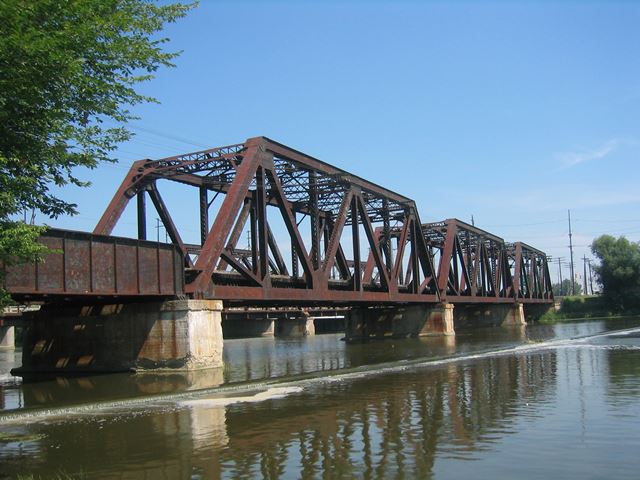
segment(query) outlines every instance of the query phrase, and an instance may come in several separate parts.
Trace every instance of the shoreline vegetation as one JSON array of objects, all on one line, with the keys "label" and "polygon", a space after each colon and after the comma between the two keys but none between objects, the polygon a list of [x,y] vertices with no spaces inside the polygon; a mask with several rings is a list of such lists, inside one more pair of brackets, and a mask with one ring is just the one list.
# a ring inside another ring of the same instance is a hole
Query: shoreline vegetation
[{"label": "shoreline vegetation", "polygon": [[607,318],[614,318],[640,315],[640,308],[635,308],[625,309],[611,304],[605,297],[599,295],[587,296],[580,295],[578,296],[568,296],[561,299],[559,309],[555,309],[546,313],[539,318],[538,323],[545,324],[550,324],[584,319]]}]

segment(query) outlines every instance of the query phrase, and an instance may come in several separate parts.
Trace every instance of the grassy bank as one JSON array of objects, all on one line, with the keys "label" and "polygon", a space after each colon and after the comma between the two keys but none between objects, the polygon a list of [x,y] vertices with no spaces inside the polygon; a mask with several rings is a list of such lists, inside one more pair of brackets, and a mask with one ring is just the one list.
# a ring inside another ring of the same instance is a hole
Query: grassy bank
[{"label": "grassy bank", "polygon": [[625,316],[640,315],[640,310],[636,309],[632,310],[621,310],[613,306],[600,296],[571,296],[562,298],[560,309],[556,311],[551,311],[543,315],[539,320],[540,323],[547,324],[586,318],[601,318]]}]

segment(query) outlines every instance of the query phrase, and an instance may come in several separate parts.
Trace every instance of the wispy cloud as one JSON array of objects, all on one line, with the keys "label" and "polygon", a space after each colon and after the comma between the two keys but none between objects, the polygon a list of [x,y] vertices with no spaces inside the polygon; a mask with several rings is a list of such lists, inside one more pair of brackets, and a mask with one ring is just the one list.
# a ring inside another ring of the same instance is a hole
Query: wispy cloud
[{"label": "wispy cloud", "polygon": [[606,157],[618,148],[624,141],[620,139],[615,138],[608,141],[599,147],[594,149],[574,152],[566,152],[558,153],[554,156],[561,162],[562,168],[567,169],[588,161],[599,160]]}]

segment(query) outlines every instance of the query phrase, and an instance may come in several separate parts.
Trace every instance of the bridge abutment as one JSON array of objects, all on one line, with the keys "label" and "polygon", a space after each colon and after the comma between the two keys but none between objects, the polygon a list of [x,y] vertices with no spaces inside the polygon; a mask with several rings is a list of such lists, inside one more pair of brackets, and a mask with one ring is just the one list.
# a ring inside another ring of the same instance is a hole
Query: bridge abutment
[{"label": "bridge abutment", "polygon": [[43,373],[93,373],[142,370],[147,369],[180,369],[187,370],[222,366],[222,351],[223,345],[221,323],[222,302],[207,300],[170,300],[172,301],[77,307],[45,306],[29,323],[23,342],[22,366],[12,371],[16,376]]},{"label": "bridge abutment", "polygon": [[15,326],[8,326],[0,326],[0,349],[15,349]]},{"label": "bridge abutment", "polygon": [[453,319],[454,306],[448,302],[434,305],[414,305],[397,308],[354,308],[346,315],[346,341],[356,341],[371,338],[432,336],[455,335]]}]

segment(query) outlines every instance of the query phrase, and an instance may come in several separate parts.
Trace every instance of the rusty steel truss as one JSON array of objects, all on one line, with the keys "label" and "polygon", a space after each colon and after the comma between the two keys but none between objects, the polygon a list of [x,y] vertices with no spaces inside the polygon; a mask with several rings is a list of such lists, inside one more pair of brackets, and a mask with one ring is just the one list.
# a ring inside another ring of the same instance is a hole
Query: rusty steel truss
[{"label": "rusty steel truss", "polygon": [[[172,242],[181,252],[185,268],[185,293],[195,298],[213,298],[225,300],[229,304],[286,305],[431,303],[441,301],[489,302],[514,301],[550,301],[552,297],[545,254],[521,243],[508,245],[500,238],[457,220],[422,225],[414,201],[265,137],[255,137],[243,143],[153,161],[143,160],[134,163],[96,227],[93,234],[110,235],[130,200],[137,199],[138,239],[146,240],[147,199],[151,200]],[[158,188],[159,182],[168,180],[198,189],[200,242],[185,243]]]},{"label": "rusty steel truss", "polygon": [[500,237],[456,219],[449,219],[444,221],[425,224],[422,227],[424,236],[434,262],[437,266],[438,290],[441,298],[451,302],[475,303],[486,302],[491,303],[512,302],[516,299],[529,302],[547,302],[553,299],[546,254],[521,242],[507,243]]}]

